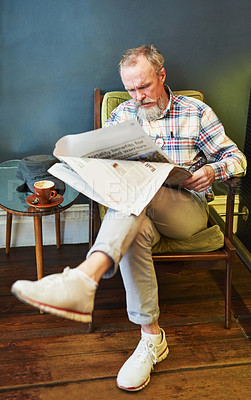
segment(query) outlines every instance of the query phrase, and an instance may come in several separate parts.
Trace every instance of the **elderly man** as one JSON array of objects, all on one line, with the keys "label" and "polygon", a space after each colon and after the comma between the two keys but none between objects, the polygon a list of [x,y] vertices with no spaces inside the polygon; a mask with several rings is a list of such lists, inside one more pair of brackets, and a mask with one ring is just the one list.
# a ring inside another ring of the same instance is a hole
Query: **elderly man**
[{"label": "elderly man", "polygon": [[221,123],[210,107],[198,100],[172,94],[171,90],[164,84],[166,76],[163,57],[154,46],[142,46],[126,51],[120,63],[120,71],[122,82],[132,98],[116,108],[105,125],[117,124],[129,119],[137,119],[145,131],[168,155],[176,163],[181,165],[190,163],[193,174],[179,189],[162,187],[140,216],[124,216],[113,210],[108,210],[94,245],[87,255],[87,259],[76,268],[66,268],[63,273],[48,276],[36,282],[18,281],[12,286],[12,292],[21,300],[45,311],[68,318],[86,322],[90,321],[93,309],[95,292],[101,278],[114,276],[119,264],[126,291],[128,317],[133,323],[141,325],[141,339],[136,349],[120,370],[117,377],[117,385],[122,389],[132,391],[140,390],[149,383],[152,366],[166,358],[169,352],[164,331],[159,326],[158,287],[151,252],[152,246],[159,241],[161,235],[177,239],[186,238],[206,228],[208,215],[206,200],[212,196],[211,185],[215,180],[220,181],[245,173],[246,163],[245,157],[225,134]]}]

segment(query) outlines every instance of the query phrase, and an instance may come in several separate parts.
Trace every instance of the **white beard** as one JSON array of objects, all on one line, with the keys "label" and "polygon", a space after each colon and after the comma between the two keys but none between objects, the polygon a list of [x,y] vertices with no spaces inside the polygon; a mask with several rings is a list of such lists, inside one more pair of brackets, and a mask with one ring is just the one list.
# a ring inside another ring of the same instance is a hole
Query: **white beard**
[{"label": "white beard", "polygon": [[159,118],[163,112],[165,108],[165,103],[163,99],[161,98],[160,98],[155,106],[154,106],[147,108],[140,107],[142,106],[140,105],[144,104],[144,102],[142,103],[141,101],[135,102],[135,108],[137,115],[139,118],[144,120],[151,121]]}]

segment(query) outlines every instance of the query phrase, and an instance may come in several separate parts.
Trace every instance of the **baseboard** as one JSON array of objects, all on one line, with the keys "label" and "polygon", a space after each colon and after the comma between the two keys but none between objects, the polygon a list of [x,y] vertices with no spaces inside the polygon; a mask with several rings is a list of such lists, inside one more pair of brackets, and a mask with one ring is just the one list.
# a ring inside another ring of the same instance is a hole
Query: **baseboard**
[{"label": "baseboard", "polygon": [[[76,204],[71,207],[60,214],[61,243],[67,244],[88,243],[89,209],[88,204]],[[34,246],[35,242],[34,237],[33,217],[13,215],[12,224],[11,243],[11,247]],[[52,245],[56,244],[54,215],[50,215],[42,217],[43,231],[43,245]],[[5,248],[6,226],[6,212],[0,209],[0,248]]]}]

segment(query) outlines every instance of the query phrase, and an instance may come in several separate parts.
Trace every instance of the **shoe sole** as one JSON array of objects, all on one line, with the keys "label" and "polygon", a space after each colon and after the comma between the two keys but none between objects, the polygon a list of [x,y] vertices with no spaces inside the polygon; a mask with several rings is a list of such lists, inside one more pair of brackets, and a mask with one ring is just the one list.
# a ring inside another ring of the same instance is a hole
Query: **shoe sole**
[{"label": "shoe sole", "polygon": [[83,322],[87,323],[92,322],[92,314],[90,313],[83,313],[66,309],[63,309],[44,304],[37,301],[35,301],[26,296],[22,294],[20,290],[16,290],[12,288],[12,292],[19,300],[36,308],[46,313],[48,313],[61,317],[76,321]]},{"label": "shoe sole", "polygon": [[161,362],[162,361],[166,358],[169,353],[169,350],[168,345],[163,352],[159,355],[157,359],[157,363]]},{"label": "shoe sole", "polygon": [[147,386],[147,385],[150,381],[150,375],[145,382],[141,385],[137,387],[125,387],[118,384],[118,381],[117,383],[117,387],[121,389],[129,392],[133,392],[141,390]]},{"label": "shoe sole", "polygon": [[[117,387],[123,390],[131,392],[137,391],[141,390],[147,386],[150,381],[150,374],[149,376],[145,382],[141,385],[137,387],[125,387],[118,384],[118,380],[117,383]],[[167,346],[165,349],[160,355],[157,360],[157,364],[158,363],[162,361],[166,358],[169,353],[169,349]]]}]

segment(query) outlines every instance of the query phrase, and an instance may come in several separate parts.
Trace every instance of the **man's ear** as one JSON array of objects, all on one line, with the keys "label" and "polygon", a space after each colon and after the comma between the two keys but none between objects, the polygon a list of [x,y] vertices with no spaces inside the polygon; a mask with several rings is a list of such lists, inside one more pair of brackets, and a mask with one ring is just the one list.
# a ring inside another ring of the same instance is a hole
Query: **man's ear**
[{"label": "man's ear", "polygon": [[159,74],[159,78],[161,83],[164,83],[166,78],[166,72],[163,66]]}]

